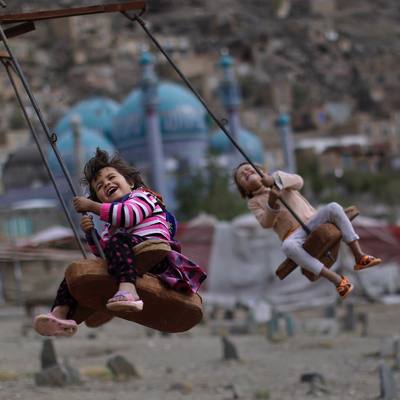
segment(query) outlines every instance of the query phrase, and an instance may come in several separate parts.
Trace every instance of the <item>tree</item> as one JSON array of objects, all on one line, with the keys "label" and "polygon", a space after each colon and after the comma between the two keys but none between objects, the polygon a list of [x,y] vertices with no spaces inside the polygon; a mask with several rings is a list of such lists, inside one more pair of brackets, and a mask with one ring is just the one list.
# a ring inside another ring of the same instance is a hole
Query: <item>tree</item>
[{"label": "tree", "polygon": [[207,163],[204,169],[179,168],[178,178],[178,186],[176,191],[176,195],[178,203],[177,215],[179,219],[187,220],[192,218],[203,212],[213,215],[219,219],[225,220],[229,220],[247,211],[246,202],[241,198],[233,184],[231,175],[227,169],[219,165],[216,156],[210,154],[207,158]]}]

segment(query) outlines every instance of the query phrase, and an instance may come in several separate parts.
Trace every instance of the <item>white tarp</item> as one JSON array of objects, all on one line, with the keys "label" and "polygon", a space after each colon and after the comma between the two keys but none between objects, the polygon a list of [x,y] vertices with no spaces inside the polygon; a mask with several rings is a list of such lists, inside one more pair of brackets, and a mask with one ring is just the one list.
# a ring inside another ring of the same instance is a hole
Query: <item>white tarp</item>
[{"label": "white tarp", "polygon": [[225,223],[221,222],[216,225],[208,270],[208,290],[205,294],[206,301],[232,305],[238,302],[254,307],[259,303],[267,302],[281,309],[330,303],[337,295],[331,284],[322,279],[314,283],[309,282],[297,269],[282,281],[275,275],[275,270],[285,258],[281,250],[281,242],[272,230],[262,229],[251,214],[237,217],[232,223]]},{"label": "white tarp", "polygon": [[[337,292],[331,283],[322,278],[315,282],[310,282],[303,276],[298,268],[282,281],[276,277],[275,270],[285,258],[281,250],[281,242],[273,231],[261,228],[253,216],[249,214],[238,217],[230,223],[220,222],[216,224],[208,271],[208,290],[204,295],[205,300],[210,303],[217,303],[229,306],[240,303],[256,308],[261,304],[267,303],[274,306],[279,310],[287,310],[333,303],[338,297]],[[332,268],[346,274],[355,285],[355,289],[351,296],[354,301],[359,295],[384,302],[392,302],[399,298],[395,296],[400,290],[400,274],[399,265],[389,255],[389,247],[381,250],[369,249],[369,242],[375,243],[379,241],[386,246],[394,246],[397,253],[398,243],[395,237],[383,227],[366,223],[362,233],[373,237],[366,240],[365,251],[372,251],[374,255],[383,258],[383,263],[379,267],[357,272],[353,271],[354,260],[347,246],[342,243],[338,260]],[[363,225],[361,220],[357,226]]]}]

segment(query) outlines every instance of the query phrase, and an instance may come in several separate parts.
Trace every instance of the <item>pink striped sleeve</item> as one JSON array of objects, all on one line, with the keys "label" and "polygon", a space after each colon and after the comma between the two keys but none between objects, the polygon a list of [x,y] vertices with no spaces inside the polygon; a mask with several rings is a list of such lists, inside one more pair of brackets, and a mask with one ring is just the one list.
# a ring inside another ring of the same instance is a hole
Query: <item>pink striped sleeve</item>
[{"label": "pink striped sleeve", "polygon": [[109,222],[109,217],[108,219],[109,214],[110,206],[111,208],[111,203],[102,203],[100,209],[100,219],[104,221]]}]

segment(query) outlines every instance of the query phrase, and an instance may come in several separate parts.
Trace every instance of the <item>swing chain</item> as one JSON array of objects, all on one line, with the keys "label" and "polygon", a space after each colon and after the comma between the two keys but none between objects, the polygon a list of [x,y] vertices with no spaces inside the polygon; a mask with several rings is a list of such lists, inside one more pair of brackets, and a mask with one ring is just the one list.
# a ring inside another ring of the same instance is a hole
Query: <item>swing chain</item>
[{"label": "swing chain", "polygon": [[50,139],[52,143],[52,144],[56,144],[56,143],[58,139],[57,134],[54,132],[53,132],[50,137]]},{"label": "swing chain", "polygon": [[4,8],[8,7],[7,6],[7,3],[3,0],[0,0],[0,5]]}]

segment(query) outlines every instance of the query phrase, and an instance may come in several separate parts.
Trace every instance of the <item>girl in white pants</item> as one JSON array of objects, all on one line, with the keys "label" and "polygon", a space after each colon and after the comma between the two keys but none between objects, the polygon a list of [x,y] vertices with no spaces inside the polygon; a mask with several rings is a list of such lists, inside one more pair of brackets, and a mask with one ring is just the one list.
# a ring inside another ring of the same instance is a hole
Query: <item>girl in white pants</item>
[{"label": "girl in white pants", "polygon": [[299,192],[303,185],[303,180],[300,175],[286,173],[282,171],[277,171],[271,175],[267,175],[263,169],[257,166],[262,176],[248,163],[241,163],[234,172],[234,179],[241,196],[247,199],[249,209],[255,216],[262,227],[273,229],[282,241],[282,249],[286,256],[303,268],[318,276],[322,276],[334,284],[340,297],[344,298],[352,291],[353,287],[347,277],[339,275],[335,272],[327,268],[317,259],[304,250],[303,245],[307,238],[307,234],[297,220],[279,200],[284,200],[309,229],[313,230],[323,223],[330,222],[336,225],[342,233],[343,239],[349,246],[355,258],[354,270],[360,270],[374,266],[380,263],[381,259],[366,254],[361,250],[359,239],[342,207],[336,203],[331,203],[316,211]]}]

